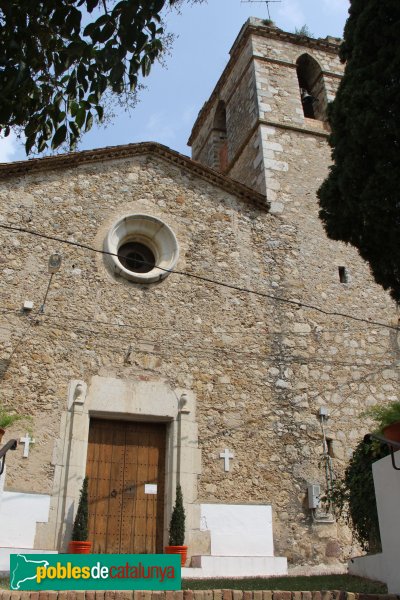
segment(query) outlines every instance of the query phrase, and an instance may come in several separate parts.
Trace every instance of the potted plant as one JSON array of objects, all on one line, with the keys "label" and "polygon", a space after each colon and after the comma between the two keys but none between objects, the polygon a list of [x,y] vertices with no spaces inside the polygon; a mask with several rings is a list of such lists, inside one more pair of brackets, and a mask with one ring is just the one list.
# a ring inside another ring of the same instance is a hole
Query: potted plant
[{"label": "potted plant", "polygon": [[372,418],[377,425],[377,433],[392,441],[399,442],[400,444],[400,402],[396,401],[385,405],[377,405],[373,406],[365,412],[364,412],[362,416],[366,416]]},{"label": "potted plant", "polygon": [[22,419],[22,416],[14,413],[9,413],[5,408],[5,407],[0,405],[0,443],[1,441],[6,429],[11,426],[17,421]]},{"label": "potted plant", "polygon": [[69,553],[78,554],[90,554],[92,542],[87,541],[88,535],[88,477],[85,477],[81,489],[78,507],[74,523],[71,540],[68,547]]},{"label": "potted plant", "polygon": [[176,490],[176,499],[171,518],[169,530],[169,545],[165,547],[165,553],[172,554],[181,554],[181,566],[185,565],[187,557],[187,546],[184,545],[185,531],[185,513],[183,505],[183,497],[181,487],[178,483]]}]

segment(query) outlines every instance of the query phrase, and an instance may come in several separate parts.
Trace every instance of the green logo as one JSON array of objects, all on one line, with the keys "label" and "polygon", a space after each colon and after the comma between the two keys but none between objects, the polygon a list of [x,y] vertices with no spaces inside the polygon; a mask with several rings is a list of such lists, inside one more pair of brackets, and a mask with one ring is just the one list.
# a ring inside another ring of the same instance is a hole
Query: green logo
[{"label": "green logo", "polygon": [[10,558],[10,589],[15,590],[174,590],[181,590],[181,569],[180,556],[174,555],[103,554],[87,555],[65,554],[12,554]]}]

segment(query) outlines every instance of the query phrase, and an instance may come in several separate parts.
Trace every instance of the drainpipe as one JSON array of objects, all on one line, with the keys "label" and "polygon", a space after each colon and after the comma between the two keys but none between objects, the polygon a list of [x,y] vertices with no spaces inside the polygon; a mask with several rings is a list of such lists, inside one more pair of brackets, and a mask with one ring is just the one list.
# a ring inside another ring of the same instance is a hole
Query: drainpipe
[{"label": "drainpipe", "polygon": [[[323,439],[323,453],[327,490],[330,497],[333,486],[333,472],[331,458],[328,452],[328,446],[326,438],[324,423],[329,419],[329,411],[326,407],[322,407],[319,409],[318,416],[320,421]],[[317,516],[316,508],[312,508],[312,516],[313,522],[327,524],[336,522],[330,513],[327,513]],[[330,499],[329,506],[330,511],[332,508],[332,503]]]},{"label": "drainpipe", "polygon": [[324,423],[328,420],[329,416],[329,411],[325,407],[321,407],[319,411],[319,415],[321,426],[323,438],[323,453],[325,468],[325,472],[327,487],[329,494],[329,496],[332,491],[333,485],[333,474],[332,461],[330,456],[329,456],[325,430]]}]

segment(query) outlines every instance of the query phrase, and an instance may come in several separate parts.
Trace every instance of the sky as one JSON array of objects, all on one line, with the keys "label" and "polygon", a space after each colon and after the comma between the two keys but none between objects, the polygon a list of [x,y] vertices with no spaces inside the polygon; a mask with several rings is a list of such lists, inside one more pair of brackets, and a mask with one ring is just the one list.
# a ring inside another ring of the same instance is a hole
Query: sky
[{"label": "sky", "polygon": [[[166,66],[154,65],[150,76],[145,81],[146,88],[140,92],[138,105],[129,113],[121,110],[108,127],[96,126],[83,138],[79,148],[81,150],[146,141],[155,141],[166,145],[184,154],[191,155],[187,142],[193,124],[200,109],[211,93],[229,58],[229,51],[242,26],[250,16],[268,18],[266,2],[246,2],[239,0],[209,0],[203,3],[192,5],[188,2],[182,6],[181,12],[171,11],[165,17],[168,31],[176,35],[170,56],[166,56]],[[314,37],[342,37],[350,0],[283,0],[269,4],[271,17],[279,28],[290,32],[306,24]],[[0,140],[0,163],[27,159],[22,145],[12,133],[8,138]]]}]

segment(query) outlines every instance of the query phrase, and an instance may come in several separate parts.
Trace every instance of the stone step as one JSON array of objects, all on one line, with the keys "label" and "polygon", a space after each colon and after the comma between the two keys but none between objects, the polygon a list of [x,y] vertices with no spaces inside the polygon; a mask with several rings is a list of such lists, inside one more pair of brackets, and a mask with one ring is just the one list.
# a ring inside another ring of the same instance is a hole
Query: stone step
[{"label": "stone step", "polygon": [[288,571],[287,566],[287,559],[283,557],[259,556],[192,556],[192,567],[182,569],[182,578],[198,578],[229,577],[243,577],[287,575]]}]

